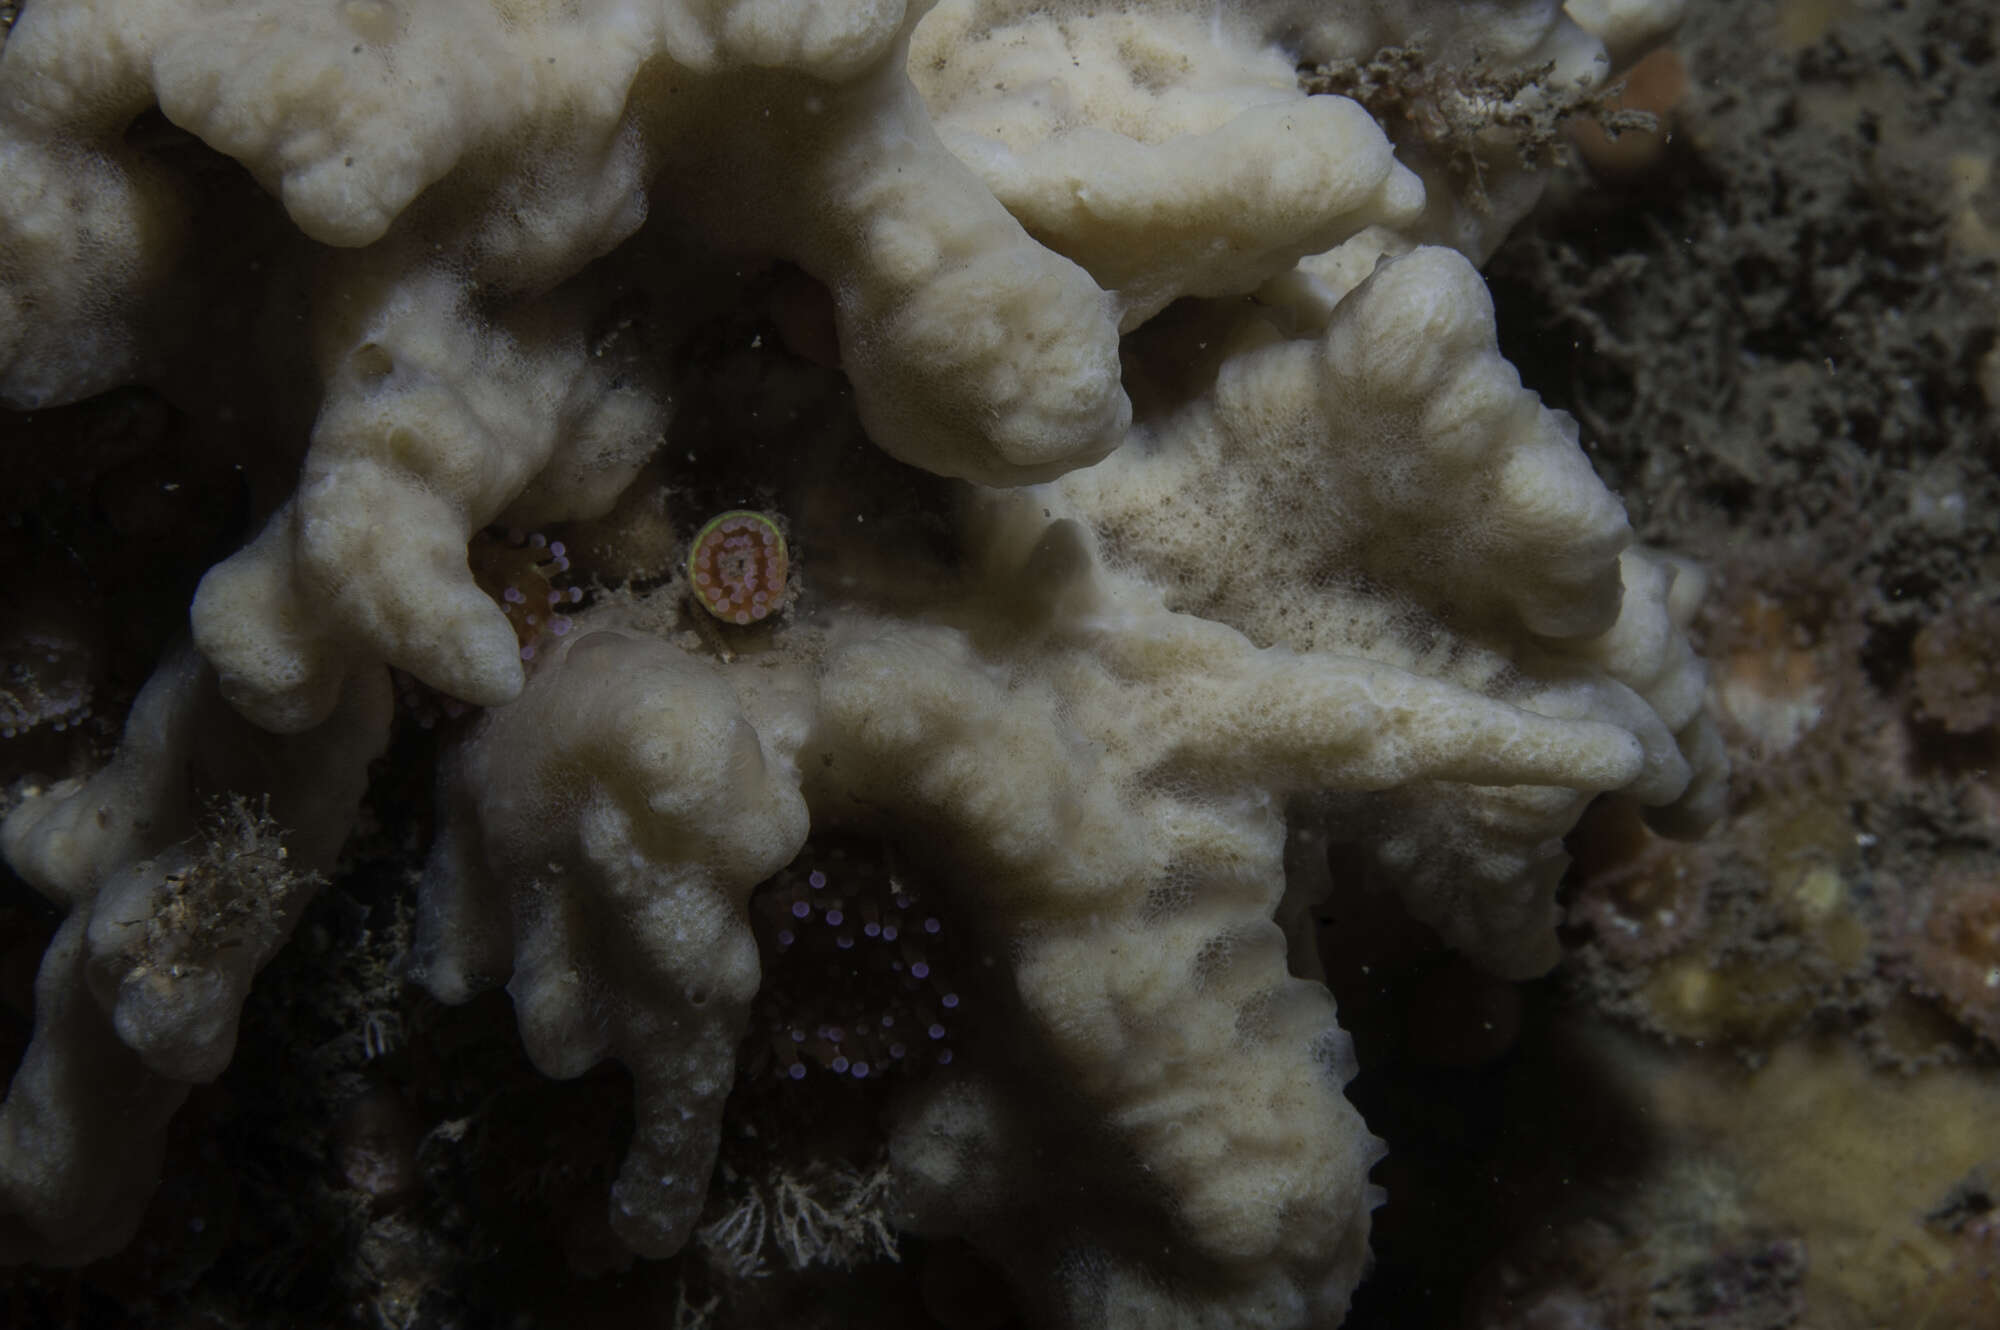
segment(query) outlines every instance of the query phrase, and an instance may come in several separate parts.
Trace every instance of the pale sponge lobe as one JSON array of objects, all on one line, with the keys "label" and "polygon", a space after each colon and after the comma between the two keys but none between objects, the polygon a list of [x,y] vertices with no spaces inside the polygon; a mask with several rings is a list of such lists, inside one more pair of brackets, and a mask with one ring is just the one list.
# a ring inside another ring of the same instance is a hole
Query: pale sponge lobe
[{"label": "pale sponge lobe", "polygon": [[[972,171],[946,148],[899,68],[889,67],[847,88],[809,94],[789,137],[762,128],[756,150],[740,156],[783,163],[768,179],[774,203],[768,218],[745,215],[737,224],[818,275],[834,294],[843,366],[854,379],[857,407],[873,441],[891,454],[933,472],[999,486],[1043,481],[1098,460],[1120,442],[1131,412],[1118,374],[1117,303],[1073,262],[1032,239]],[[776,203],[802,190],[820,202],[810,212]],[[799,153],[796,141],[821,142],[819,153]]]},{"label": "pale sponge lobe", "polygon": [[[336,856],[364,791],[368,764],[386,744],[390,705],[388,681],[379,671],[353,679],[324,725],[308,733],[278,737],[251,726],[221,701],[212,670],[184,645],[169,656],[136,701],[112,762],[91,778],[33,794],[0,825],[0,846],[16,873],[70,910],[36,976],[35,1033],[0,1107],[0,1260],[78,1265],[115,1251],[129,1239],[156,1184],[168,1119],[193,1084],[218,1077],[233,1053],[240,1014],[254,976],[287,939]],[[204,807],[199,791],[223,801]]]},{"label": "pale sponge lobe", "polygon": [[468,0],[404,6],[383,0],[263,0],[219,8],[186,0],[144,0],[130,5],[33,6],[0,52],[0,150],[17,156],[29,188],[0,196],[0,397],[38,405],[67,400],[138,374],[188,337],[153,338],[146,317],[177,275],[191,275],[181,182],[122,143],[127,126],[153,101],[169,121],[244,165],[311,238],[345,251],[323,262],[308,320],[325,395],[296,495],[250,547],[214,571],[195,606],[196,638],[243,712],[265,727],[292,732],[318,723],[352,671],[388,662],[467,704],[502,703],[522,686],[503,622],[464,569],[464,540],[527,494],[540,521],[600,514],[657,440],[659,418],[588,361],[608,306],[653,272],[578,274],[633,235],[655,205],[670,205],[728,245],[793,259],[834,291],[845,362],[863,419],[882,448],[931,471],[1001,485],[1046,480],[1109,453],[1130,421],[1118,368],[1118,305],[1077,264],[1036,242],[938,137],[903,68],[912,14],[881,0],[515,6]]},{"label": "pale sponge lobe", "polygon": [[354,248],[378,241],[421,191],[457,167],[468,155],[534,137],[523,129],[534,122],[568,117],[601,137],[621,119],[624,88],[647,51],[646,29],[624,5],[596,2],[565,9],[516,6],[506,15],[486,0],[349,0],[307,6],[283,0],[199,10],[191,23],[171,3],[137,6],[160,26],[148,70],[161,110],[174,122],[250,168],[310,237],[331,245]]},{"label": "pale sponge lobe", "polygon": [[[1114,1277],[1159,1290],[1161,1311],[1182,1297],[1225,1300],[1252,1286],[1307,1314],[1277,1323],[1334,1322],[1365,1261],[1367,1170],[1377,1150],[1340,1089],[1347,1058],[1325,989],[1288,977],[1282,935],[1268,917],[1282,891],[1282,823],[1268,802],[1206,809],[1205,789],[1189,798],[1138,795],[1134,760],[1163,754],[1102,730],[1111,715],[1063,676],[1091,667],[1036,634],[1007,663],[980,660],[961,636],[941,630],[901,629],[863,636],[830,659],[816,744],[831,756],[819,797],[834,807],[848,800],[917,829],[965,897],[958,905],[994,939],[1043,1050],[1025,1074],[1081,1096],[1121,1149],[1133,1150],[1158,1192],[1173,1233],[1199,1259],[1178,1270],[1132,1263],[1119,1230],[1093,1211],[1050,1218],[1063,1266],[1022,1272],[1029,1284],[1067,1285],[1048,1324],[1102,1325],[1086,1310]],[[903,1184],[925,1230],[952,1231],[1002,1203],[989,1189],[940,1191],[909,1175]],[[1038,1244],[1035,1227],[993,1231],[996,1254],[1009,1263],[1037,1264],[1009,1244]],[[921,1135],[938,1129],[918,1119],[897,1140],[907,1167],[924,1167]],[[1198,784],[1198,753],[1157,773],[1159,784]],[[1094,717],[1078,735],[1061,716]]]},{"label": "pale sponge lobe", "polygon": [[1563,11],[1576,24],[1603,42],[1615,68],[1622,70],[1669,35],[1679,25],[1687,6],[1687,0],[1565,0]]},{"label": "pale sponge lobe", "polygon": [[1388,141],[1365,110],[1341,98],[1303,96],[1290,58],[1264,16],[1200,6],[1116,5],[1066,15],[1005,4],[954,0],[927,14],[911,43],[910,71],[948,143],[1038,241],[1076,261],[1118,299],[1122,326],[1130,329],[1183,295],[1216,296],[1243,293],[1369,225],[1409,222],[1423,207],[1423,187],[1393,156]]},{"label": "pale sponge lobe", "polygon": [[761,972],[745,909],[751,888],[790,861],[805,841],[807,816],[792,758],[803,731],[800,704],[779,680],[746,679],[741,692],[723,671],[659,641],[586,630],[537,671],[518,701],[488,710],[450,751],[442,775],[446,820],[424,874],[413,975],[443,1001],[461,1002],[497,982],[507,982],[529,1057],[548,1075],[573,1078],[609,1056],[626,1065],[634,1083],[636,1124],[611,1200],[611,1226],[627,1247],[646,1256],[669,1256],[685,1242],[705,1200],[735,1056]]},{"label": "pale sponge lobe", "polygon": [[[1040,1043],[1022,1076],[1078,1094],[1159,1194],[1146,1221],[1096,1209],[996,1226],[980,1208],[1008,1204],[983,1194],[954,1199],[918,1175],[907,1181],[925,1231],[977,1230],[1004,1263],[1036,1267],[1033,1234],[1052,1224],[1063,1259],[1050,1324],[1097,1326],[1108,1297],[1168,1318],[1178,1306],[1210,1308],[1221,1326],[1334,1324],[1364,1264],[1374,1142],[1339,1092],[1352,1064],[1324,988],[1293,975],[1276,913],[1286,890],[1286,799],[1319,791],[1433,788],[1451,780],[1560,786],[1565,804],[1637,780],[1646,766],[1638,706],[1606,716],[1554,689],[1521,705],[1374,660],[1255,644],[1230,626],[1165,608],[1153,585],[1103,568],[1082,525],[1046,516],[1059,490],[987,498],[970,526],[976,630],[848,620],[829,649],[821,678],[821,720],[803,760],[816,813],[883,819],[906,834],[1009,963],[1017,996]],[[1162,1219],[1194,1261],[1170,1269],[1131,1254],[1123,1226]],[[897,1146],[912,1169],[947,1168],[940,1142],[909,1138]],[[1030,1147],[965,1143],[960,1153]],[[944,1130],[919,1113],[908,1131]],[[1006,1167],[964,1158],[977,1173]]]},{"label": "pale sponge lobe", "polygon": [[1062,491],[1103,531],[1111,557],[1142,567],[1171,589],[1172,604],[1230,623],[1260,642],[1286,641],[1302,649],[1337,645],[1344,613],[1340,582],[1376,581],[1437,610],[1501,622],[1503,632],[1574,638],[1604,631],[1617,617],[1621,594],[1616,556],[1632,538],[1621,507],[1592,474],[1568,417],[1545,409],[1498,352],[1489,296],[1472,266],[1449,249],[1425,248],[1388,260],[1340,302],[1319,342],[1277,340],[1268,326],[1247,320],[1226,337],[1212,392],[1166,414],[1140,420],[1131,445],[1101,466],[1065,480]]},{"label": "pale sponge lobe", "polygon": [[[1556,960],[1554,892],[1566,861],[1559,843],[1592,791],[1623,787],[1656,810],[1655,822],[1691,835],[1716,816],[1726,765],[1700,705],[1705,675],[1670,607],[1673,571],[1634,551],[1622,508],[1594,477],[1568,417],[1545,408],[1498,353],[1488,295],[1469,263],[1453,250],[1425,246],[1380,263],[1330,308],[1317,338],[1285,338],[1255,310],[1205,322],[1207,391],[1159,393],[1119,454],[1054,486],[1062,507],[1094,529],[1112,566],[1155,587],[1170,607],[1229,625],[1260,644],[1342,661],[1343,681],[1365,678],[1361,663],[1435,679],[1443,690],[1419,701],[1406,684],[1380,696],[1382,741],[1419,755],[1434,723],[1473,734],[1469,696],[1505,703],[1456,767],[1432,755],[1373,778],[1300,780],[1300,788],[1330,791],[1328,834],[1362,847],[1419,916],[1484,965],[1511,976],[1538,973]],[[1286,667],[1283,684],[1231,719],[1238,733],[1288,726],[1314,708],[1328,674]],[[1586,721],[1619,734],[1596,745],[1576,743]],[[1174,359],[1185,350],[1166,333],[1159,354]]]},{"label": "pale sponge lobe", "polygon": [[826,3],[822,0],[731,0],[720,5],[693,4],[677,6],[695,14],[712,7],[719,46],[732,61],[754,66],[788,68],[817,79],[843,82],[877,60],[903,27],[907,6],[900,0],[863,0],[859,3]]},{"label": "pale sponge lobe", "polygon": [[106,4],[43,5],[18,18],[0,51],[0,275],[0,402],[29,409],[77,399],[129,381],[150,360],[147,336],[167,279],[187,238],[188,204],[177,181],[116,138],[151,99],[141,71],[150,31],[144,22],[118,23]]},{"label": "pale sponge lobe", "polygon": [[[1631,538],[1622,507],[1593,474],[1569,416],[1545,409],[1498,352],[1490,296],[1471,264],[1449,249],[1425,248],[1383,263],[1338,312],[1320,348],[1319,402],[1336,439],[1337,476],[1329,498],[1361,515],[1367,533],[1353,546],[1351,565],[1387,579],[1415,575],[1429,595],[1512,609],[1522,629],[1546,637],[1578,637],[1601,631],[1615,618],[1619,597],[1616,555]],[[1425,507],[1444,510],[1452,537],[1440,551],[1433,533],[1412,530],[1405,516]]]},{"label": "pale sponge lobe", "polygon": [[297,492],[252,544],[209,572],[191,611],[196,643],[218,669],[228,698],[266,729],[293,731],[319,723],[350,670],[384,659],[468,704],[494,705],[517,695],[523,681],[517,638],[497,603],[477,585],[466,559],[467,541],[527,490],[538,494],[537,520],[593,516],[608,508],[657,443],[667,415],[660,398],[637,385],[618,383],[573,324],[556,319],[523,320],[517,329],[478,329],[462,307],[468,294],[455,282],[439,277],[354,286],[377,301],[351,307],[342,351],[324,362],[328,391]]}]

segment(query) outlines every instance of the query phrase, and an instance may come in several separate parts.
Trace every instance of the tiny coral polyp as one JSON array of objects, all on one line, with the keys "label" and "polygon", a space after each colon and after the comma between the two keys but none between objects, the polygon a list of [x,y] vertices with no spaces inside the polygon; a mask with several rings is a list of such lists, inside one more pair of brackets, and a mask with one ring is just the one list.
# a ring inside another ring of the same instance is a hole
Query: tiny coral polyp
[{"label": "tiny coral polyp", "polygon": [[688,559],[688,579],[695,598],[710,614],[730,624],[745,625],[765,618],[782,606],[788,572],[788,554],[783,536],[775,522],[763,513],[733,509],[709,520],[693,540]]}]

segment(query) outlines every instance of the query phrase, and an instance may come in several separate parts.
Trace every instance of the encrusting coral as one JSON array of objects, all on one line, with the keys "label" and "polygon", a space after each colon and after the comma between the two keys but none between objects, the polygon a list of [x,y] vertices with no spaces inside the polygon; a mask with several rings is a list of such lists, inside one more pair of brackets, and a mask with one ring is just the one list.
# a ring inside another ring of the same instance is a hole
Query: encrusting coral
[{"label": "encrusting coral", "polygon": [[[0,1111],[0,1200],[8,1258],[76,1264],[117,1248],[135,1227],[178,1096],[222,1069],[251,976],[296,922],[303,880],[210,872],[191,896],[200,798],[266,799],[295,872],[328,872],[388,729],[392,667],[467,710],[441,725],[440,828],[421,883],[413,975],[449,1003],[505,982],[531,1060],[561,1078],[613,1057],[631,1072],[637,1124],[612,1194],[611,1231],[634,1253],[668,1256],[700,1226],[722,1122],[761,976],[750,894],[831,837],[893,846],[980,960],[949,996],[981,1010],[980,1034],[891,1085],[888,1193],[905,1228],[964,1237],[1004,1269],[1038,1324],[1334,1325],[1364,1270],[1376,1143],[1341,1092],[1353,1059],[1298,923],[1330,878],[1305,862],[1326,843],[1364,855],[1453,946],[1509,977],[1550,966],[1562,837],[1596,793],[1624,790],[1663,831],[1697,833],[1719,808],[1723,765],[1684,632],[1699,579],[1639,548],[1564,416],[1545,409],[1498,354],[1480,259],[1539,189],[1504,133],[1612,72],[1604,45],[1552,3],[1049,7],[951,0],[926,14],[891,2],[630,6],[68,4],[28,4],[0,62],[0,395],[39,407],[148,377],[215,419],[177,297],[205,276],[195,187],[128,127],[149,109],[246,169],[315,244],[273,241],[286,274],[306,273],[315,421],[273,413],[274,453],[253,466],[269,520],[195,595],[191,637],[135,705],[118,756],[85,785],[35,790],[5,824],[8,861],[73,912],[44,961],[34,1043]],[[854,414],[881,454],[794,455],[678,474],[672,344],[717,301],[704,244],[790,261],[826,288]],[[722,507],[776,511],[793,554],[755,609],[716,622],[682,576],[597,588],[531,649],[466,554],[481,532],[603,517],[658,454],[681,536]],[[1483,212],[1425,143],[1398,143],[1355,101],[1304,92],[1298,74],[1395,46],[1480,68],[1465,85],[1513,99],[1478,137]],[[1672,21],[1674,4],[1589,6],[1623,59]],[[890,958],[890,973],[924,1004],[929,962]],[[107,1095],[147,1105],[113,1129]]]}]

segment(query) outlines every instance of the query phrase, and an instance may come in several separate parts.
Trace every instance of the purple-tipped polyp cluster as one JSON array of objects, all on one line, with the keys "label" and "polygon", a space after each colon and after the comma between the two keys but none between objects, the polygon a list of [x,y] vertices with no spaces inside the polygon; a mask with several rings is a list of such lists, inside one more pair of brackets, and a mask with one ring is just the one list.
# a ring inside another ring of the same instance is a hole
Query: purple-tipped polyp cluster
[{"label": "purple-tipped polyp cluster", "polygon": [[753,897],[753,919],[765,956],[765,979],[759,995],[758,1036],[746,1059],[746,1071],[793,1082],[829,1077],[863,1083],[952,1062],[965,1008],[955,977],[965,975],[962,938],[906,873],[898,872],[880,848],[861,842],[815,843]]},{"label": "purple-tipped polyp cluster", "polygon": [[551,641],[567,635],[573,624],[566,611],[583,600],[582,588],[558,586],[556,580],[569,572],[571,565],[563,542],[548,540],[544,535],[513,530],[483,533],[468,549],[468,559],[476,580],[498,603],[516,632],[522,661],[532,663]]},{"label": "purple-tipped polyp cluster", "polygon": [[[582,588],[558,584],[572,569],[564,543],[541,534],[494,527],[475,534],[467,549],[468,565],[477,583],[497,604],[515,633],[524,667],[532,669],[554,643],[574,630],[570,613],[586,598]],[[392,674],[399,701],[425,730],[443,721],[461,717],[474,709],[468,703],[435,691],[410,674],[395,669]]]}]

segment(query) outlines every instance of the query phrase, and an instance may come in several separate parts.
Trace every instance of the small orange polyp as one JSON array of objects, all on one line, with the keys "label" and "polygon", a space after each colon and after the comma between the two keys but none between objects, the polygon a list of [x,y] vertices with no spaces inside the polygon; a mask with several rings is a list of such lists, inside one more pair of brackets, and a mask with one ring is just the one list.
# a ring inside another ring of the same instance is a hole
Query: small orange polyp
[{"label": "small orange polyp", "polygon": [[733,509],[713,517],[701,529],[691,545],[687,567],[689,585],[697,601],[712,615],[727,623],[746,625],[763,619],[783,606],[788,572],[788,555],[783,535],[774,521],[763,513]]}]

